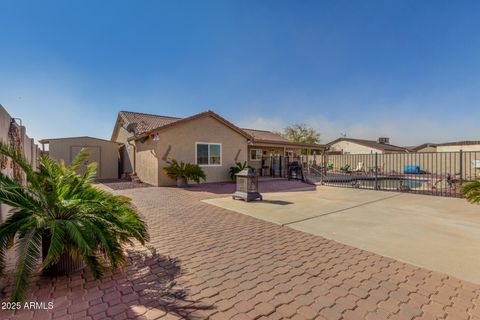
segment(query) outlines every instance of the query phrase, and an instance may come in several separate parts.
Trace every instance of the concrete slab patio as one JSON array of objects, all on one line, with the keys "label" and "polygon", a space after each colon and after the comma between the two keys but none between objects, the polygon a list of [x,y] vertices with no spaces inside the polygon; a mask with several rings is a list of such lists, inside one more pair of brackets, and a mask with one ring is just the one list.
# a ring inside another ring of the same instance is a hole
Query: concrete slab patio
[{"label": "concrete slab patio", "polygon": [[443,272],[476,283],[480,284],[480,214],[480,206],[469,204],[464,199],[435,197],[411,194],[327,187],[319,187],[316,191],[291,193],[289,192],[264,194],[265,201],[247,203],[226,198],[209,199],[203,201],[217,206],[302,231],[317,235],[359,248],[433,270]]}]

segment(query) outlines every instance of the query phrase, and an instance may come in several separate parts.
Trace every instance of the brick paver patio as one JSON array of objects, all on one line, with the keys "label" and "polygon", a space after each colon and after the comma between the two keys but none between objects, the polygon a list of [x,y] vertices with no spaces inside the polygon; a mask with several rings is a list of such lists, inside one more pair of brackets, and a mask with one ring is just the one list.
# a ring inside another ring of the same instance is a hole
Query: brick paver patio
[{"label": "brick paver patio", "polygon": [[208,205],[199,200],[218,196],[222,188],[216,187],[216,193],[208,192],[208,188],[191,191],[172,188],[142,188],[117,191],[133,198],[148,222],[152,240],[148,249],[139,247],[129,249],[129,262],[124,269],[97,282],[85,271],[69,277],[50,278],[37,278],[28,301],[54,301],[53,310],[21,311],[14,312],[1,311],[0,318],[29,319],[122,319],[129,318],[152,319],[173,319],[178,318],[201,319],[417,319],[480,319],[480,287],[442,274],[423,269],[315,236]]}]

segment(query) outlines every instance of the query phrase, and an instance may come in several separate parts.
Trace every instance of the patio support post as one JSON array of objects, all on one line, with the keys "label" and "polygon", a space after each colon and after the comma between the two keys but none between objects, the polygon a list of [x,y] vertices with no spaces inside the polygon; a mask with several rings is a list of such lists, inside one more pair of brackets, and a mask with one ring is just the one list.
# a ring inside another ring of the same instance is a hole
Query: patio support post
[{"label": "patio support post", "polygon": [[460,185],[462,185],[463,179],[463,152],[461,149],[459,152],[459,157],[460,165],[459,169],[460,173]]},{"label": "patio support post", "polygon": [[307,158],[307,172],[310,177],[310,157],[312,153],[311,147],[308,151]]},{"label": "patio support post", "polygon": [[324,177],[326,174],[326,155],[325,150],[322,154],[322,160],[321,177],[321,183],[323,186],[324,182]]},{"label": "patio support post", "polygon": [[283,157],[281,156],[279,156],[279,177],[282,177],[283,175],[282,169],[283,169],[282,165],[282,161]]}]

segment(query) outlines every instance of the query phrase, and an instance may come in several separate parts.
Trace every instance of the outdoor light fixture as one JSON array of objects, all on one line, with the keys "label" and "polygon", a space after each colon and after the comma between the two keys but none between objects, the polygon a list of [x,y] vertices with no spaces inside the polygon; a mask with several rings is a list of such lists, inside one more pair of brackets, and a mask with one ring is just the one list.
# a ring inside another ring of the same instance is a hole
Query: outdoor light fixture
[{"label": "outdoor light fixture", "polygon": [[158,134],[157,132],[156,134],[154,134],[152,139],[154,140],[152,141],[159,141],[160,139],[159,135]]},{"label": "outdoor light fixture", "polygon": [[233,199],[242,199],[247,202],[249,201],[258,199],[263,200],[262,196],[258,191],[258,177],[254,171],[250,168],[245,168],[245,169],[236,174],[236,192],[232,196]]}]

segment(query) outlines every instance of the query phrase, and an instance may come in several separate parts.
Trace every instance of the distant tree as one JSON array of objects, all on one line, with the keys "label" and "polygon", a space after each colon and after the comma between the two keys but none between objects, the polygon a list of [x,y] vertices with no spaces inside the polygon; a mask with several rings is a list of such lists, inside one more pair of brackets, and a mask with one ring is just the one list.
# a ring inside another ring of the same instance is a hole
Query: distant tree
[{"label": "distant tree", "polygon": [[280,134],[289,140],[294,142],[309,143],[311,144],[320,142],[320,134],[313,127],[309,127],[305,124],[294,124],[284,129]]}]

